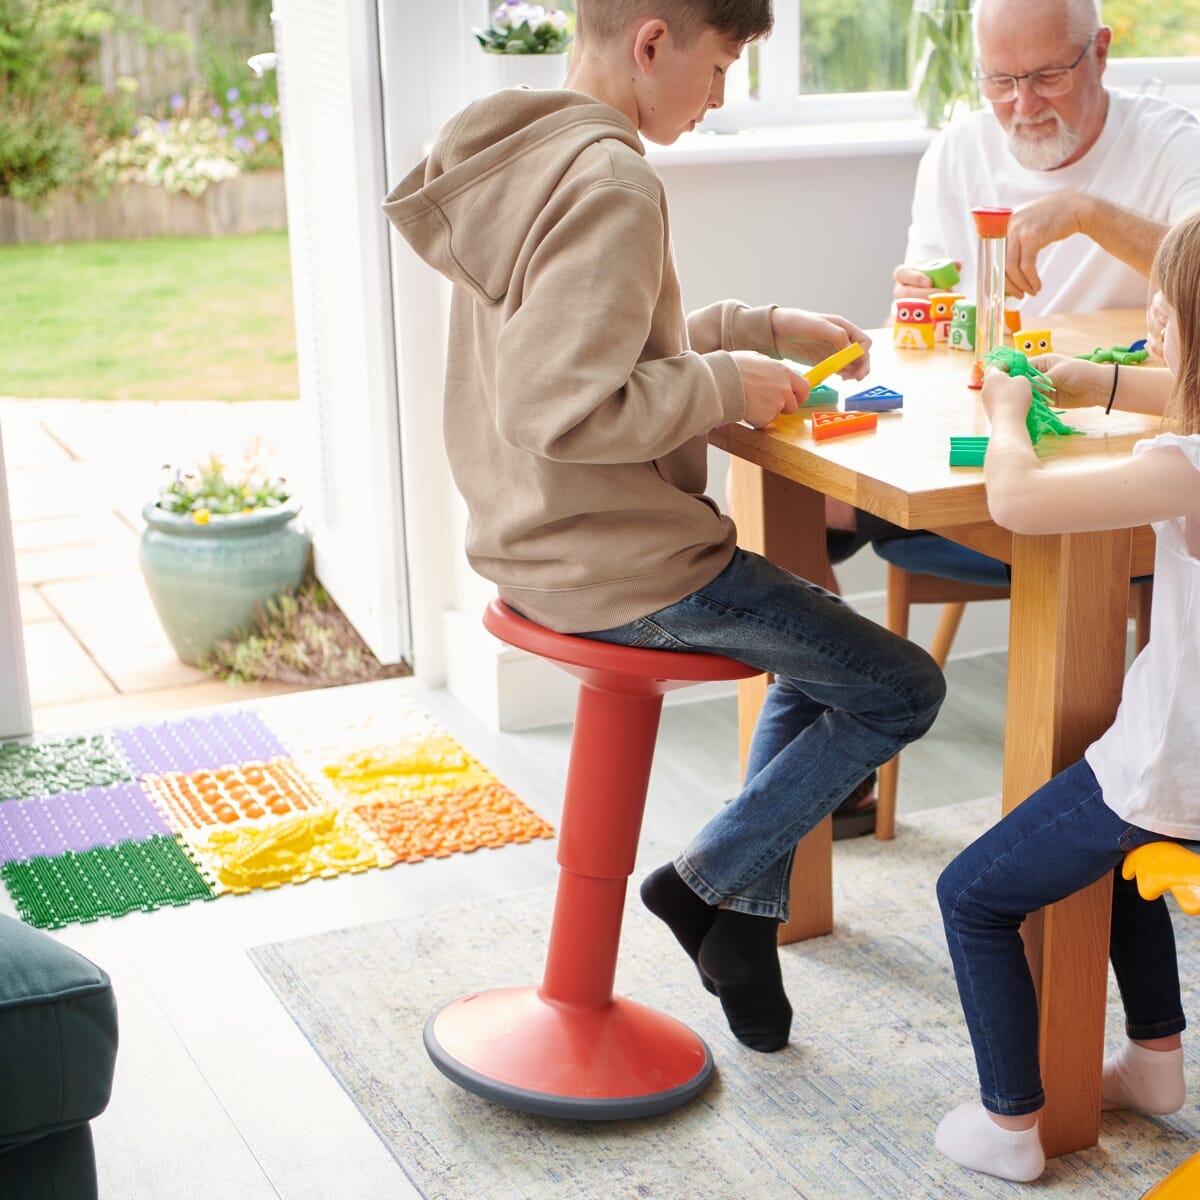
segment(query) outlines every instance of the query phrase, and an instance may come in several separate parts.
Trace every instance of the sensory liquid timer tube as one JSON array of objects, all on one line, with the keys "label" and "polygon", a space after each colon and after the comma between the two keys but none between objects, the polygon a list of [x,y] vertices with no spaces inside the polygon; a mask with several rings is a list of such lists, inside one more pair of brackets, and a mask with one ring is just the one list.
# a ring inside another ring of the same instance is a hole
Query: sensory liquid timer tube
[{"label": "sensory liquid timer tube", "polygon": [[971,210],[979,237],[977,272],[976,338],[975,342],[976,360],[971,383],[972,387],[982,387],[983,361],[990,352],[1003,344],[1005,333],[1005,262],[1007,227],[1013,209],[1000,207],[980,207]]}]

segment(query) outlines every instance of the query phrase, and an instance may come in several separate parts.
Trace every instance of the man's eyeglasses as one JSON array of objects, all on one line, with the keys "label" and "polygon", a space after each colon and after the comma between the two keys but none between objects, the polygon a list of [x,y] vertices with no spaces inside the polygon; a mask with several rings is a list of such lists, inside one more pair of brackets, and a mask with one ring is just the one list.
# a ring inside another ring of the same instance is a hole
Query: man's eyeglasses
[{"label": "man's eyeglasses", "polygon": [[1097,34],[1093,34],[1074,61],[1067,66],[1050,68],[1018,75],[1006,74],[976,75],[981,96],[988,100],[1003,103],[1017,100],[1020,82],[1025,79],[1034,93],[1043,98],[1050,98],[1065,94],[1071,90],[1073,79],[1071,72],[1079,65],[1095,40]]}]

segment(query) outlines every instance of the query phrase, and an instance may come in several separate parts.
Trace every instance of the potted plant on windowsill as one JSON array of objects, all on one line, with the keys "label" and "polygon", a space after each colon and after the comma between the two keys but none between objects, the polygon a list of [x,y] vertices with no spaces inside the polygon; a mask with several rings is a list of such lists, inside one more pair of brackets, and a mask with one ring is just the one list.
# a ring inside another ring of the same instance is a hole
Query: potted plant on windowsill
[{"label": "potted plant on windowsill", "polygon": [[217,641],[250,624],[255,612],[276,595],[298,588],[307,570],[311,536],[298,520],[300,506],[289,493],[285,480],[248,469],[232,474],[215,455],[194,471],[186,472],[167,466],[157,498],[144,506],[142,514],[147,524],[141,538],[139,559],[144,579],[163,628],[182,662],[199,666]]},{"label": "potted plant on windowsill", "polygon": [[571,17],[563,11],[517,0],[506,0],[491,11],[489,24],[484,30],[475,30],[475,37],[485,52],[489,71],[489,82],[493,90],[513,86],[525,86],[537,89],[561,87],[567,70],[568,48],[572,39]]}]

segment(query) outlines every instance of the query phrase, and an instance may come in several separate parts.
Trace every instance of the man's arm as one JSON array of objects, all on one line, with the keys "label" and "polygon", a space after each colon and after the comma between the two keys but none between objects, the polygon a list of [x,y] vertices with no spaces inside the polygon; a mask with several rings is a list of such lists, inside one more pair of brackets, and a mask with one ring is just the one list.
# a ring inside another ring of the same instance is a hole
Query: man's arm
[{"label": "man's arm", "polygon": [[1009,293],[1015,296],[1036,295],[1041,289],[1041,280],[1037,270],[1037,256],[1048,245],[1077,233],[1082,234],[1142,275],[1148,277],[1157,247],[1167,229],[1166,224],[1144,216],[1136,211],[1080,191],[1062,191],[1017,207],[1009,223],[1006,250],[1006,270]]}]

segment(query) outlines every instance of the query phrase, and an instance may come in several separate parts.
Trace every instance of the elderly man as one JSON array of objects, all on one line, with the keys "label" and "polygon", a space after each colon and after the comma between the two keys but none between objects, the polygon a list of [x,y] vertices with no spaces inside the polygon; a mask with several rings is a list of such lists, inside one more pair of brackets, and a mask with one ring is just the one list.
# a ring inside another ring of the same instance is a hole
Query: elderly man
[{"label": "elderly man", "polygon": [[964,264],[962,290],[973,296],[976,235],[969,210],[979,204],[1014,207],[1006,246],[1009,294],[1020,298],[1023,319],[1042,313],[1143,305],[1152,255],[1167,226],[1200,204],[1200,124],[1187,110],[1161,98],[1106,89],[1102,82],[1113,32],[1101,24],[1098,0],[977,0],[975,26],[980,92],[992,109],[967,115],[934,140],[919,166],[905,263],[894,272],[896,295],[927,295],[933,288],[928,276],[913,267],[946,256]]},{"label": "elderly man", "polygon": [[[917,266],[932,259],[951,258],[962,264],[960,291],[974,298],[977,238],[970,209],[984,204],[1013,207],[1006,246],[1007,290],[1020,300],[1023,323],[1040,313],[1145,305],[1150,262],[1167,226],[1200,205],[1200,122],[1185,109],[1161,98],[1106,89],[1102,81],[1113,32],[1101,24],[1098,0],[975,0],[975,32],[980,90],[992,109],[967,114],[933,140],[918,169],[905,264],[894,269],[895,295],[926,296],[939,289]],[[835,565],[869,542],[882,558],[909,570],[982,585],[1006,585],[1008,574],[1004,563],[930,533],[906,531],[836,500],[826,505],[828,554]],[[873,828],[872,780],[866,780],[834,814],[834,837],[853,836]]]}]

